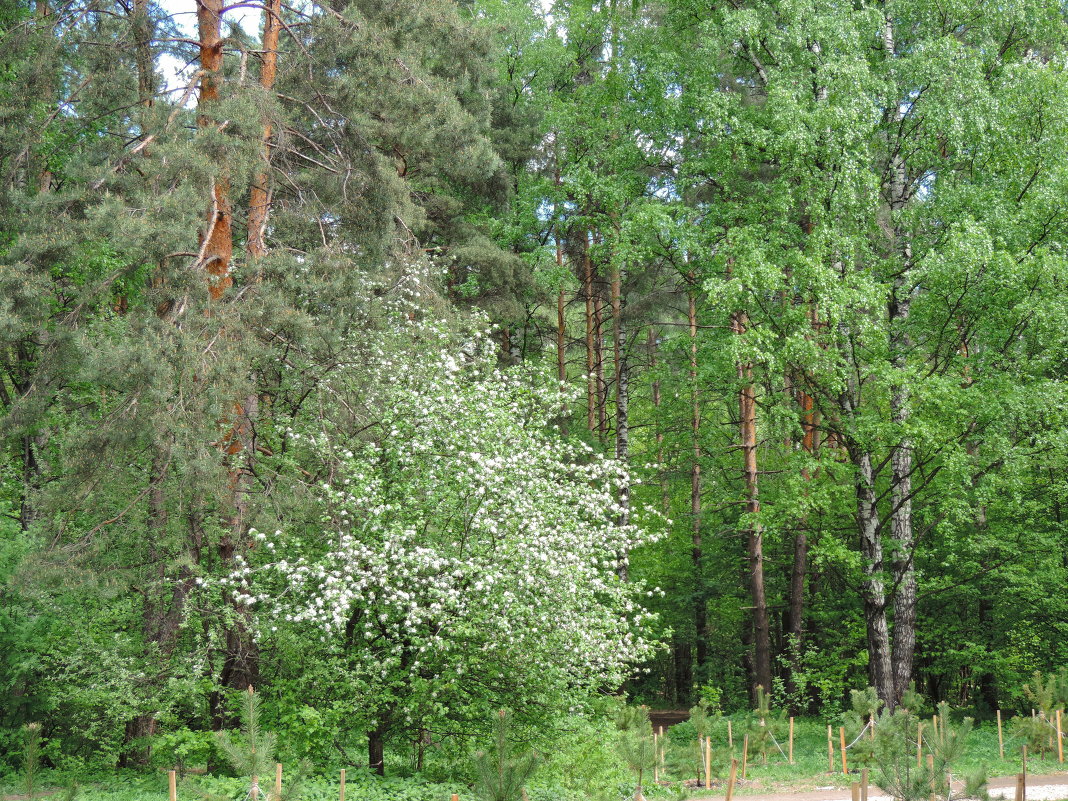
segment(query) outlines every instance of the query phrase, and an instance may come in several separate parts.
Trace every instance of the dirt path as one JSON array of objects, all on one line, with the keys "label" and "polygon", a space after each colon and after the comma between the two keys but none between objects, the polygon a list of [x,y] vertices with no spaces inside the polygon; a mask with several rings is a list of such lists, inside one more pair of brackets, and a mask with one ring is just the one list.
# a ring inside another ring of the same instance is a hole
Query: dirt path
[{"label": "dirt path", "polygon": [[[825,787],[807,791],[782,791],[765,794],[748,794],[743,787],[736,791],[736,797],[745,801],[852,801],[849,788]],[[1029,775],[1027,781],[1027,801],[1053,801],[1057,799],[1068,799],[1068,773],[1041,775]],[[1012,776],[991,778],[988,785],[993,797],[1013,798],[1016,778]],[[881,790],[872,786],[869,795],[868,801],[890,801],[890,797],[882,794]],[[702,794],[696,798],[722,797],[724,793],[720,792],[707,795]]]}]

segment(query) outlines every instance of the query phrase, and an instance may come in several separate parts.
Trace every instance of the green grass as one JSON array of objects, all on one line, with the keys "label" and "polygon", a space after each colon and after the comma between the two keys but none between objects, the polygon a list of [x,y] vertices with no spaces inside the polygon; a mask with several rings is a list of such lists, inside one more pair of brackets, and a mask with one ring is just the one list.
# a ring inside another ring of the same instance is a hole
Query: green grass
[{"label": "green grass", "polygon": [[[851,761],[847,750],[848,775],[843,775],[841,767],[838,722],[833,722],[834,772],[829,772],[827,741],[827,722],[813,719],[796,719],[795,723],[794,764],[790,765],[773,745],[768,752],[767,766],[763,764],[761,756],[750,752],[747,768],[747,781],[736,789],[739,794],[751,794],[790,790],[800,790],[831,786],[845,789],[858,778],[859,771],[863,766]],[[996,723],[991,722],[976,726],[969,735],[965,757],[958,766],[962,773],[983,765],[989,777],[1014,775],[1021,770],[1021,740],[1011,736],[1009,725],[1004,726],[1005,758],[1000,758]],[[1035,754],[1028,753],[1028,772],[1032,774],[1068,772],[1068,753],[1064,764],[1059,764],[1055,752],[1040,759]],[[722,719],[711,732],[714,747],[727,745],[726,719]],[[742,749],[741,738],[735,735],[734,755],[739,761],[739,777]],[[744,717],[739,715],[733,722],[735,732],[742,730]],[[788,743],[783,739],[780,744],[784,752],[788,752]],[[723,795],[714,790],[711,795]]]},{"label": "green grass", "polygon": [[[772,746],[765,766],[760,755],[751,753],[747,768],[747,781],[736,788],[739,795],[833,787],[844,788],[857,779],[860,766],[850,762],[851,774],[846,776],[841,773],[837,726],[834,722],[835,772],[828,773],[827,742],[827,722],[814,719],[796,719],[793,766]],[[464,801],[474,801],[471,791],[460,782],[454,784],[432,783],[415,778],[379,778],[357,770],[348,771],[347,801],[448,801],[454,791]],[[118,772],[89,776],[79,781],[78,801],[165,801],[167,797],[167,774],[162,771],[150,773]],[[967,753],[959,768],[962,772],[983,764],[991,777],[1016,774],[1020,769],[1020,743],[1005,727],[1005,760],[999,757],[996,723],[987,723],[976,727],[969,735]],[[620,783],[614,773],[604,773],[613,779],[584,794],[576,791],[576,783],[565,783],[552,766],[537,776],[528,793],[530,801],[579,801],[587,795],[601,799],[627,799],[633,792],[633,784]],[[178,786],[180,801],[202,801],[208,795],[239,801],[245,797],[247,782],[243,779],[211,776],[192,776]],[[308,777],[293,801],[335,801],[338,797],[338,773]],[[1029,753],[1028,772],[1034,774],[1068,771],[1068,763],[1058,764],[1055,753],[1042,759]],[[69,778],[45,770],[39,777],[39,789],[47,793],[70,785]],[[676,796],[676,787],[652,787],[651,776],[645,789],[648,797],[662,801]],[[726,718],[717,721],[711,733],[714,747],[727,747]],[[10,775],[0,781],[0,796],[21,794],[18,777]],[[743,715],[733,719],[735,733],[734,756],[741,760]],[[722,778],[711,794],[701,790],[692,794],[721,796],[730,758],[718,767]],[[673,736],[673,740],[689,743],[689,737]],[[600,757],[588,753],[580,762]],[[264,788],[268,790],[272,777],[265,777]],[[780,744],[785,752],[789,747],[784,737]],[[684,736],[686,729],[682,726],[677,733]]]}]

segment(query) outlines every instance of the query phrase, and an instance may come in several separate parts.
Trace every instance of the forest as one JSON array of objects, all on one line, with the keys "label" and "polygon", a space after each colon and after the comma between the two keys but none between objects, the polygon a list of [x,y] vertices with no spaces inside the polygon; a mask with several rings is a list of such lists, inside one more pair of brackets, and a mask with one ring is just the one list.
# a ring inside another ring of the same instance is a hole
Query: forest
[{"label": "forest", "polygon": [[[1002,723],[1055,761],[1068,689],[1068,8],[1048,0],[0,0],[0,789],[32,796],[35,771],[52,783],[119,776],[136,798],[163,798],[167,769],[201,776],[203,798],[241,798],[227,775],[274,776],[274,758],[313,777],[348,768],[356,799],[430,801],[476,791],[489,801],[533,801],[636,798],[674,795],[666,775],[718,778],[738,756],[755,772],[793,765],[794,725],[819,774],[843,737],[861,742],[857,765],[922,761],[924,725],[941,762],[920,778],[923,799],[967,738],[982,735],[996,762]],[[647,710],[690,712],[665,735]]]}]

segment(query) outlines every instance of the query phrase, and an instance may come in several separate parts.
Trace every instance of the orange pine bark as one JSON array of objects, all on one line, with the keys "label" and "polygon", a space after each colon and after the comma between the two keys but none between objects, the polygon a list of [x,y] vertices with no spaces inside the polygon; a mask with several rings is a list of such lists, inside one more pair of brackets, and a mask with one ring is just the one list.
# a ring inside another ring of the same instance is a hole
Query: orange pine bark
[{"label": "orange pine bark", "polygon": [[[214,180],[211,191],[211,201],[206,220],[206,227],[201,239],[201,253],[200,264],[207,270],[209,295],[212,300],[218,300],[232,284],[230,273],[233,247],[232,238],[232,215],[231,186],[228,178],[223,174]],[[223,60],[222,15],[224,6],[222,0],[198,0],[197,11],[201,69],[202,73],[198,102],[197,125],[199,130],[205,130],[218,125],[211,112],[220,98]]]}]

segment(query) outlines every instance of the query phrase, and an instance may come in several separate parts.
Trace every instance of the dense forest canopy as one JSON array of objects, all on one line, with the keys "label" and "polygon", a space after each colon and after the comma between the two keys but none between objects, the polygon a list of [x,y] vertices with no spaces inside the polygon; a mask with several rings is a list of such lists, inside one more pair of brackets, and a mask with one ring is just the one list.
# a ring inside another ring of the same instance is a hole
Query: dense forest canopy
[{"label": "dense forest canopy", "polygon": [[0,13],[0,755],[14,757],[25,724],[38,721],[51,764],[143,765],[153,741],[231,728],[242,691],[255,686],[265,720],[297,755],[344,754],[381,771],[393,752],[465,741],[504,707],[540,732],[616,693],[656,707],[752,708],[762,689],[795,714],[841,713],[852,689],[871,687],[891,710],[910,688],[984,715],[1024,707],[1023,683],[1068,661],[1068,13],[1053,0],[848,0],[735,1],[269,0],[229,5],[220,0],[2,0]]}]

